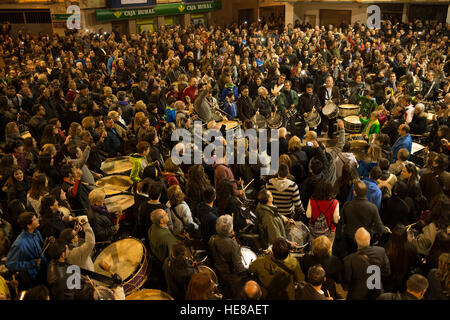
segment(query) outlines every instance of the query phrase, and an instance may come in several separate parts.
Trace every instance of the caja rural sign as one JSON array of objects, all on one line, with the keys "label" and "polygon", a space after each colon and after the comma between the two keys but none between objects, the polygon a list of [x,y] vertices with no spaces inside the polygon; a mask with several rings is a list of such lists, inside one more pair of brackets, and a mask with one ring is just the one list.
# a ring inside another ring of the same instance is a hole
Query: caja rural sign
[{"label": "caja rural sign", "polygon": [[128,20],[132,19],[149,18],[158,16],[162,16],[182,14],[186,14],[207,12],[221,9],[221,0],[216,0],[211,2],[193,3],[181,3],[161,4],[151,8],[116,10],[102,9],[96,11],[96,17],[99,22],[105,21]]}]

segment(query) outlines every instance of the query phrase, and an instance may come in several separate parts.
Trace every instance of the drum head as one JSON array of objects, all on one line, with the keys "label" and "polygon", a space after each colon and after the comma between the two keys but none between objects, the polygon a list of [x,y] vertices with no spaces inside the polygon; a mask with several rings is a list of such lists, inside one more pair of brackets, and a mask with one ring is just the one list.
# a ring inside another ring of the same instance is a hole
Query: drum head
[{"label": "drum head", "polygon": [[256,260],[257,256],[250,248],[245,247],[241,247],[241,254],[242,262],[245,268],[248,269],[249,269],[250,264],[255,260]]},{"label": "drum head", "polygon": [[125,156],[121,157],[109,158],[102,162],[100,169],[108,175],[122,173],[124,173],[131,170],[133,165],[131,163],[128,156]]},{"label": "drum head", "polygon": [[124,211],[134,205],[134,196],[130,195],[125,195],[122,194],[114,196],[105,199],[105,204],[109,212],[115,212]]},{"label": "drum head", "polygon": [[329,115],[336,110],[337,107],[336,106],[334,103],[327,103],[322,110],[322,111],[324,115]]},{"label": "drum head", "polygon": [[268,120],[268,126],[271,128],[278,129],[282,124],[282,119],[280,114],[278,113],[274,113]]},{"label": "drum head", "polygon": [[306,225],[299,221],[295,221],[295,225],[291,224],[289,224],[286,230],[287,237],[289,241],[293,241],[297,243],[297,247],[299,248],[303,248],[309,243],[310,239],[311,238],[309,229]]},{"label": "drum head", "polygon": [[173,300],[173,298],[167,293],[160,290],[154,289],[144,289],[127,296],[125,300]]},{"label": "drum head", "polygon": [[215,284],[218,284],[218,279],[216,273],[210,268],[204,265],[201,265],[196,268],[197,269],[199,270],[196,272],[201,272],[208,273]]},{"label": "drum head", "polygon": [[266,118],[263,115],[259,114],[257,115],[255,115],[254,118],[255,126],[258,128],[265,128],[267,124],[266,122]]},{"label": "drum head", "polygon": [[226,120],[228,121],[223,121],[217,122],[217,124],[219,128],[223,125],[227,126],[226,127],[226,130],[230,130],[239,126],[239,123],[236,121]]},{"label": "drum head", "polygon": [[411,154],[414,154],[424,149],[426,147],[422,145],[414,142],[412,142]]},{"label": "drum head", "polygon": [[95,183],[97,187],[102,188],[105,193],[107,196],[117,194],[129,190],[132,185],[133,185],[133,181],[128,176],[118,175],[113,175],[111,176],[107,176],[102,178]]},{"label": "drum head", "polygon": [[346,121],[350,123],[356,124],[360,124],[361,123],[359,117],[357,116],[349,116],[344,118],[344,121]]},{"label": "drum head", "polygon": [[101,260],[111,266],[111,271],[118,274],[124,282],[139,268],[146,253],[145,247],[139,240],[133,239],[122,239],[111,244],[101,251],[94,262],[94,271],[104,275],[110,277],[110,273],[102,269],[99,264]]},{"label": "drum head", "polygon": [[339,105],[339,108],[346,109],[358,109],[359,107],[358,105],[350,104],[343,104]]}]

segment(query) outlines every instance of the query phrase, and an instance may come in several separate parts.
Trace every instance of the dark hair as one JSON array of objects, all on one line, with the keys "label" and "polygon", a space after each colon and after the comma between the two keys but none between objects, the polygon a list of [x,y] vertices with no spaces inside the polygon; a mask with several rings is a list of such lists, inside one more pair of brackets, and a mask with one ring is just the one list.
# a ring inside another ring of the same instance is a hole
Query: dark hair
[{"label": "dark hair", "polygon": [[73,165],[69,163],[66,163],[61,166],[60,172],[63,178],[68,177],[72,172]]},{"label": "dark hair", "polygon": [[438,229],[441,229],[445,230],[450,224],[450,200],[447,199],[449,198],[442,198],[438,200],[437,200],[431,210],[431,214],[429,216],[428,222],[434,222]]},{"label": "dark hair", "polygon": [[218,183],[217,188],[217,193],[221,196],[216,200],[219,213],[219,215],[228,213],[224,211],[227,209],[227,208],[234,195],[234,184],[228,179],[223,179]]},{"label": "dark hair", "polygon": [[141,141],[137,144],[136,149],[137,147],[137,151],[140,155],[141,154],[146,151],[146,150],[150,148],[150,143],[149,143],[145,141]]},{"label": "dark hair", "polygon": [[394,186],[392,190],[392,194],[397,196],[402,199],[404,199],[407,197],[408,193],[408,187],[406,183],[400,180],[398,180]]},{"label": "dark hair", "polygon": [[18,224],[22,230],[27,230],[28,225],[32,224],[33,217],[36,216],[38,216],[33,212],[24,212],[20,214],[17,219]]},{"label": "dark hair", "polygon": [[382,174],[382,173],[381,169],[377,166],[372,168],[369,174],[370,179],[377,180],[381,178]]},{"label": "dark hair", "polygon": [[73,229],[69,228],[66,228],[62,230],[59,235],[59,240],[63,242],[64,243],[69,245],[74,238],[75,236],[73,232]]},{"label": "dark hair", "polygon": [[332,187],[331,183],[325,181],[321,181],[321,182],[317,184],[315,188],[313,193],[312,198],[316,200],[328,200],[332,198],[333,187]]},{"label": "dark hair", "polygon": [[87,280],[82,278],[82,280],[81,289],[78,289],[74,290],[74,300],[95,300],[94,297],[95,288],[91,282]]},{"label": "dark hair", "polygon": [[154,181],[149,185],[148,192],[149,198],[152,200],[156,200],[161,196],[163,189],[163,187],[162,182],[158,181]]},{"label": "dark hair", "polygon": [[393,228],[391,235],[385,245],[386,255],[388,256],[391,267],[391,273],[394,278],[398,280],[402,279],[406,273],[408,269],[407,248],[408,244],[407,233],[405,226],[398,224]]},{"label": "dark hair", "polygon": [[66,245],[63,241],[59,240],[56,240],[56,241],[50,244],[48,248],[48,253],[51,259],[53,259],[58,260],[61,256],[66,250]]},{"label": "dark hair", "polygon": [[203,193],[203,200],[205,203],[209,203],[213,202],[215,197],[216,197],[216,193],[215,189],[211,186],[210,185],[206,187]]},{"label": "dark hair", "polygon": [[287,177],[289,173],[289,169],[288,165],[284,163],[280,163],[279,166],[278,172],[278,176],[282,178],[286,178]]},{"label": "dark hair", "polygon": [[142,174],[142,178],[144,179],[149,178],[152,180],[156,180],[157,178],[157,170],[156,166],[152,165],[148,165],[150,166],[145,167]]},{"label": "dark hair", "polygon": [[309,283],[314,286],[318,286],[323,284],[325,279],[326,273],[322,266],[319,264],[317,264],[310,267],[307,274],[308,280]]},{"label": "dark hair", "polygon": [[351,150],[351,146],[349,141],[347,140],[346,140],[342,149],[342,152],[349,152]]},{"label": "dark hair", "polygon": [[381,133],[380,134],[376,136],[376,141],[378,141],[380,142],[382,146],[385,146],[389,145],[390,141],[390,138],[387,134]]},{"label": "dark hair", "polygon": [[52,195],[47,195],[43,197],[41,201],[40,213],[42,217],[50,217],[52,214],[52,212],[50,208],[54,204],[56,200],[54,196]]},{"label": "dark hair", "polygon": [[378,167],[383,171],[385,171],[389,169],[390,163],[388,159],[384,158],[380,158],[378,161]]},{"label": "dark hair", "polygon": [[324,169],[324,165],[322,161],[321,161],[315,157],[313,157],[310,162],[310,168],[313,174],[316,175],[320,174],[323,170]]},{"label": "dark hair", "polygon": [[429,284],[428,279],[423,276],[419,274],[412,274],[414,275],[410,276],[406,283],[407,289],[415,293],[419,293],[427,289]]},{"label": "dark hair", "polygon": [[282,238],[283,237],[279,237],[273,242],[272,247],[273,256],[277,259],[279,260],[283,260],[287,258],[289,254],[290,246],[286,239]]},{"label": "dark hair", "polygon": [[185,245],[180,242],[178,242],[172,245],[172,257],[170,257],[170,259],[174,266],[179,269],[185,269],[187,266],[187,262],[185,257],[186,249]]},{"label": "dark hair", "polygon": [[359,182],[354,183],[354,189],[356,193],[357,197],[362,197],[366,196],[367,192],[367,187],[365,183],[361,181],[357,181]]},{"label": "dark hair", "polygon": [[26,290],[22,300],[31,300],[29,301],[36,300],[45,300],[50,297],[49,291],[47,287],[43,285],[39,285],[30,289]]}]

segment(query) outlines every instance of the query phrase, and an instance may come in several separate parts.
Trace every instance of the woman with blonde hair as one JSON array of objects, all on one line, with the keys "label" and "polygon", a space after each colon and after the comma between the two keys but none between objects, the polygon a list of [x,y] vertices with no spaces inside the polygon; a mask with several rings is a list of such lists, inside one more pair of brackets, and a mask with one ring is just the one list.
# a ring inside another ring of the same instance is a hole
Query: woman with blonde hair
[{"label": "woman with blonde hair", "polygon": [[[117,232],[119,228],[119,219],[122,212],[120,211],[115,215],[109,212],[105,204],[105,192],[101,189],[93,189],[89,194],[89,201],[90,205],[88,210],[88,214],[89,224],[91,225],[95,235],[95,239],[97,242],[110,241],[114,241],[114,236]],[[114,224],[114,219],[117,221]]]},{"label": "woman with blonde hair", "polygon": [[298,136],[294,136],[289,139],[288,145],[288,155],[291,160],[292,164],[290,168],[290,171],[293,175],[297,184],[300,185],[306,176],[306,170],[308,167],[308,158],[306,153],[302,149],[301,140]]},{"label": "woman with blonde hair", "polygon": [[358,170],[357,168],[358,173],[361,178],[369,178],[369,174],[372,168],[378,166],[378,162],[382,157],[382,151],[381,147],[375,144],[372,144],[369,148],[365,159],[361,159],[358,164]]},{"label": "woman with blonde hair", "polygon": [[438,267],[431,269],[429,273],[428,272],[429,289],[425,296],[425,300],[449,300],[450,296],[450,253],[443,253],[439,256],[438,263]]},{"label": "woman with blonde hair", "polygon": [[147,131],[150,126],[149,120],[145,113],[143,112],[137,112],[135,115],[134,121],[133,123],[134,131],[136,135],[138,141],[141,141],[143,137],[146,133]]},{"label": "woman with blonde hair", "polygon": [[336,291],[336,283],[342,283],[343,279],[343,263],[339,258],[332,254],[332,241],[326,236],[320,236],[312,241],[312,251],[308,253],[301,259],[300,264],[302,271],[307,275],[309,268],[317,264],[320,264],[326,272],[326,280],[322,287],[323,292],[329,291],[330,296],[334,299],[343,299]]},{"label": "woman with blonde hair", "polygon": [[72,122],[70,125],[68,132],[68,136],[72,137],[71,138],[71,143],[75,144],[77,147],[81,147],[82,143],[82,139],[81,135],[82,135],[83,128],[80,124],[76,122]]},{"label": "woman with blonde hair", "polygon": [[[200,227],[194,222],[191,211],[188,205],[185,201],[185,195],[181,189],[179,185],[172,185],[167,191],[170,207],[169,205],[169,209],[172,215],[172,221],[174,221],[174,226],[173,231],[180,234],[185,230],[192,236]],[[175,223],[176,220],[180,220],[182,224],[181,226],[177,226],[177,223]],[[173,219],[175,215],[176,219]]]}]

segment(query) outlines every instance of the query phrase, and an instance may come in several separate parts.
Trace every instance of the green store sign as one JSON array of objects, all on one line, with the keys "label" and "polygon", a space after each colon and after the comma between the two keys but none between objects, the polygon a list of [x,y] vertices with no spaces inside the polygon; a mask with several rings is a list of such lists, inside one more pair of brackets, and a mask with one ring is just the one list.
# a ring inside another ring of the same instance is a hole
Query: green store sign
[{"label": "green store sign", "polygon": [[159,4],[151,8],[117,10],[101,9],[96,11],[96,18],[98,22],[107,21],[125,20],[146,18],[160,16],[199,13],[212,11],[221,9],[221,0],[216,0],[211,2],[195,3],[190,4],[182,3]]}]

